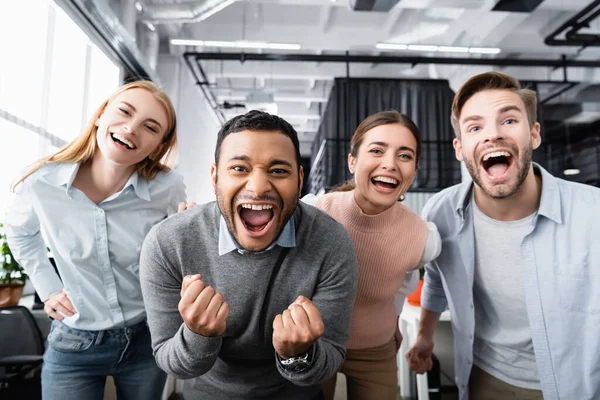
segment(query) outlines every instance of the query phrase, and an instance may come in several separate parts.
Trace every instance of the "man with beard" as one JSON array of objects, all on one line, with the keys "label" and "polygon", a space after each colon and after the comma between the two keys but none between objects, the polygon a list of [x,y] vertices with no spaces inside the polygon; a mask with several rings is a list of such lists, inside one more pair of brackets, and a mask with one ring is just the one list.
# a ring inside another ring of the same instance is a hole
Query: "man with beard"
[{"label": "man with beard", "polygon": [[198,206],[169,218],[153,228],[145,240],[140,261],[140,275],[154,351],[158,366],[167,372],[186,381],[183,394],[186,399],[319,399],[322,395],[319,384],[336,373],[344,358],[357,282],[357,262],[352,241],[342,226],[315,208],[298,202],[303,180],[297,133],[284,119],[259,111],[251,111],[227,122],[219,131],[211,174],[217,201]]},{"label": "man with beard", "polygon": [[431,368],[434,329],[441,313],[449,306],[454,334],[456,382],[462,400],[549,399],[600,399],[600,248],[597,244],[600,236],[600,190],[594,187],[565,181],[554,177],[532,161],[532,150],[540,145],[540,125],[536,121],[536,93],[522,88],[515,78],[494,71],[471,77],[459,90],[453,102],[451,119],[455,132],[454,146],[458,160],[464,161],[473,181],[448,188],[433,197],[424,208],[424,219],[436,223],[443,241],[442,252],[437,259],[427,265],[421,301],[422,311],[418,337],[406,356],[409,365],[416,373],[424,373]]}]

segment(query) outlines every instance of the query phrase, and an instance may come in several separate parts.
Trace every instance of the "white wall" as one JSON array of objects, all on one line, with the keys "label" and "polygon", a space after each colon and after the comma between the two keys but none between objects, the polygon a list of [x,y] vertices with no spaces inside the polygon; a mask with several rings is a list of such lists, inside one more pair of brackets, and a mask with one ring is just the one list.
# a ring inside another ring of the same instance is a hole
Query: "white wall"
[{"label": "white wall", "polygon": [[217,135],[220,125],[213,111],[206,101],[200,89],[196,84],[182,57],[162,56],[158,60],[157,71],[162,86],[170,96],[176,109],[178,126],[178,150],[179,160],[176,170],[183,175],[187,190],[188,202],[194,201],[201,204],[215,199],[210,178],[210,167],[214,160],[214,152]]}]

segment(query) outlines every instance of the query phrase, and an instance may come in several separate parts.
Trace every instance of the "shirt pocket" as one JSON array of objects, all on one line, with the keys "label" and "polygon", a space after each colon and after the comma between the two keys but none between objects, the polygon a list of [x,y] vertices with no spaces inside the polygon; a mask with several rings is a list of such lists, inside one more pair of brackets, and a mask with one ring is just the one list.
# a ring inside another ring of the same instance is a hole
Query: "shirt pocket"
[{"label": "shirt pocket", "polygon": [[47,341],[50,346],[57,351],[66,353],[81,352],[89,349],[92,345],[94,343],[95,335],[88,331],[74,329],[69,327],[63,323],[58,321],[53,321]]},{"label": "shirt pocket", "polygon": [[589,315],[593,315],[600,314],[600,275],[597,271],[592,271],[589,264],[582,261],[573,263],[560,263],[555,265],[555,269],[557,274],[557,290],[561,306],[567,310],[572,311],[585,313]]}]

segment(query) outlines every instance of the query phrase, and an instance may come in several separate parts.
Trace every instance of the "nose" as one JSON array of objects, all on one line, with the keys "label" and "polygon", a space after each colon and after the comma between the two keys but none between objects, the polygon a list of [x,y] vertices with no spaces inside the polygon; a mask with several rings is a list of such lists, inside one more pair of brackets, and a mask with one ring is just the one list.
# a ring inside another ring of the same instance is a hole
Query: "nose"
[{"label": "nose", "polygon": [[260,197],[269,192],[271,188],[271,184],[269,180],[267,175],[259,170],[255,170],[249,177],[246,186],[246,190],[254,194],[255,197]]},{"label": "nose", "polygon": [[488,126],[485,130],[485,136],[484,141],[485,143],[498,141],[503,139],[504,135],[502,131],[498,125],[494,124]]},{"label": "nose", "polygon": [[396,156],[393,151],[392,153],[391,151],[386,153],[382,161],[382,167],[387,170],[390,171],[394,171],[396,168]]}]

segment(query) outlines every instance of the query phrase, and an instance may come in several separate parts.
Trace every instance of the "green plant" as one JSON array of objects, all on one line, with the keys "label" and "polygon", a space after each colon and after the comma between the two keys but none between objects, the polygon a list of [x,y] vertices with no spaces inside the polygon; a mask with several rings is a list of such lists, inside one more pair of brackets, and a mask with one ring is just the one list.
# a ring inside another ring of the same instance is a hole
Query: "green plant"
[{"label": "green plant", "polygon": [[28,276],[22,267],[17,263],[12,254],[8,245],[6,235],[3,229],[3,224],[0,223],[0,249],[1,253],[0,258],[0,284],[24,284],[28,278]]}]

